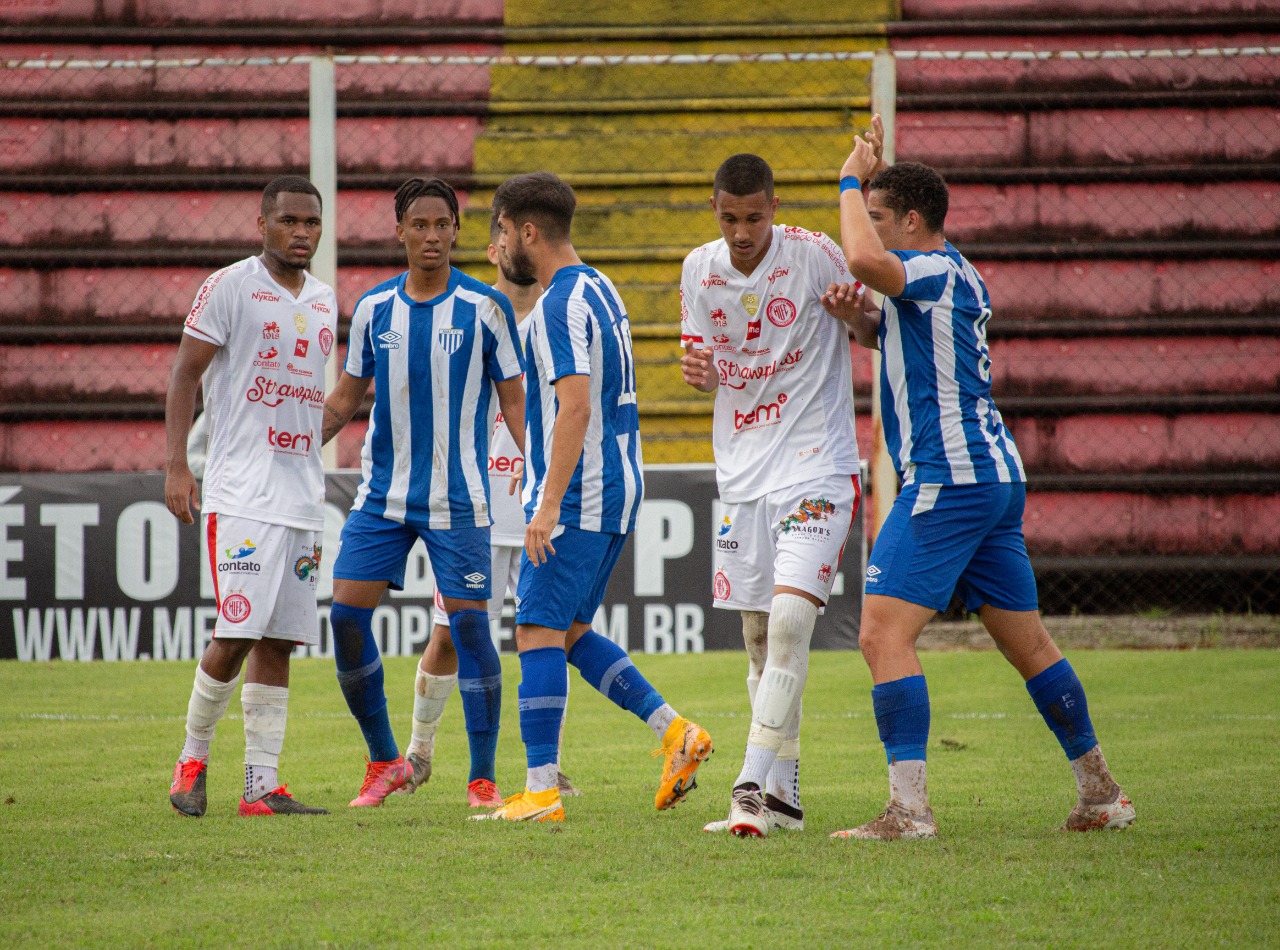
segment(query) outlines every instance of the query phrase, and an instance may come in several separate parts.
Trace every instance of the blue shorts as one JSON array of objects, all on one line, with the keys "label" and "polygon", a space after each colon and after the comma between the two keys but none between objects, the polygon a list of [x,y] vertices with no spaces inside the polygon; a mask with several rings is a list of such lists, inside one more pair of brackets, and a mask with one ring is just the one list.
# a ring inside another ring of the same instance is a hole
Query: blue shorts
[{"label": "blue shorts", "polygon": [[408,553],[420,536],[423,541],[432,567],[437,589],[443,597],[470,600],[488,600],[491,592],[490,528],[425,529],[408,525],[354,509],[350,514],[343,528],[333,570],[333,578],[361,581],[387,581],[392,590],[403,590]]},{"label": "blue shorts", "polygon": [[561,534],[552,534],[552,543],[556,550],[542,565],[534,565],[525,553],[522,557],[516,600],[516,623],[542,626],[554,630],[568,630],[574,621],[590,624],[603,600],[609,579],[626,542],[628,536],[588,531],[565,526]]},{"label": "blue shorts", "polygon": [[954,592],[961,596],[966,610],[972,612],[984,604],[1013,612],[1038,609],[1035,578],[1027,555],[1022,526],[1026,495],[1024,483],[960,485],[912,484],[903,488],[876,538],[866,573],[864,593],[891,596],[940,611],[947,610]]}]

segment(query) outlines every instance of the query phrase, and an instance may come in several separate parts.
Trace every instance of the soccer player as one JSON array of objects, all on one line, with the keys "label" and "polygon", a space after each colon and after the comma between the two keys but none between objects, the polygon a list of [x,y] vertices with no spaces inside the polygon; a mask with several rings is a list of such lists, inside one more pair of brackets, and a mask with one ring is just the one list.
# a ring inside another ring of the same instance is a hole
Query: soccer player
[{"label": "soccer player", "polygon": [[420,536],[424,542],[449,621],[464,687],[463,702],[473,760],[469,797],[487,806],[501,804],[495,788],[494,760],[499,728],[502,671],[489,632],[487,602],[490,592],[490,515],[487,467],[493,392],[519,446],[523,438],[523,396],[519,346],[513,311],[505,295],[453,268],[449,259],[459,228],[459,205],[453,189],[443,180],[414,178],[402,184],[395,197],[396,232],[407,253],[408,271],[369,290],[355,307],[344,373],[326,403],[325,442],[345,426],[363,399],[371,376],[375,381],[374,403],[362,452],[363,478],[344,529],[334,569],[335,580],[331,619],[338,676],[344,696],[365,737],[369,755],[364,782],[351,807],[375,806],[412,778],[412,766],[400,755],[387,716],[381,657],[371,628],[374,610],[388,586],[402,590],[407,554]]},{"label": "soccer player", "polygon": [[[490,439],[489,462],[491,533],[491,576],[495,585],[489,603],[490,631],[500,622],[505,592],[516,595],[525,526],[524,511],[518,490],[518,477],[523,469],[523,454],[506,425],[500,408],[495,415]],[[447,700],[458,680],[458,659],[451,640],[448,614],[437,596],[434,628],[420,661],[416,677],[412,737],[404,755],[414,770],[412,778],[397,791],[411,793],[431,776],[434,742]],[[496,217],[491,219],[487,257],[500,271],[493,287],[507,296],[513,308],[523,348],[529,324],[527,319],[542,291],[535,278],[511,275],[497,253],[498,226]],[[484,788],[488,780],[476,774],[474,755],[471,781],[483,783],[469,791],[469,801],[498,797],[496,789]],[[561,771],[557,780],[563,796],[580,794]],[[462,683],[463,690],[474,689],[473,683]]]},{"label": "soccer player", "polygon": [[778,202],[770,165],[757,155],[739,154],[726,159],[715,174],[711,206],[724,237],[694,250],[684,260],[681,284],[682,372],[685,382],[703,392],[714,392],[713,445],[723,517],[717,530],[713,592],[715,607],[740,611],[749,661],[747,684],[753,715],[743,767],[733,789],[728,820],[707,824],[704,831],[728,830],[738,836],[765,836],[771,828],[803,829],[799,774],[801,704],[814,625],[827,600],[861,496],[848,333],[823,310],[836,302],[823,298],[829,286],[852,283],[839,247],[826,235],[773,223]]},{"label": "soccer player", "polygon": [[333,289],[306,272],[321,234],[321,197],[307,179],[290,175],[272,180],[263,192],[258,227],[263,239],[263,252],[218,271],[205,281],[186,320],[166,399],[166,505],[183,524],[194,524],[192,508],[201,509],[200,489],[188,463],[187,439],[192,425],[196,389],[203,376],[205,417],[209,431],[203,512],[218,614],[212,638],[198,665],[187,714],[186,741],[173,773],[169,801],[178,812],[198,818],[206,812],[206,774],[210,743],[244,666],[245,787],[239,806],[240,815],[325,814],[294,800],[278,779],[278,764],[286,728],[290,655],[297,643],[315,644],[320,639],[316,595],[323,526],[324,478],[320,453],[324,368],[333,346],[337,304]]},{"label": "soccer player", "polygon": [[[874,820],[832,837],[880,840],[933,838],[938,830],[926,792],[926,750],[930,721],[929,696],[914,645],[925,624],[958,593],[1024,680],[1030,696],[1068,757],[1077,782],[1078,801],[1063,827],[1069,830],[1127,827],[1136,811],[1111,775],[1098,744],[1081,683],[1041,623],[1035,581],[1024,542],[1025,473],[1018,451],[991,398],[991,358],[985,335],[992,305],[980,274],[943,236],[949,190],[939,173],[924,165],[909,162],[886,167],[880,158],[881,126],[877,116],[868,139],[859,137],[840,174],[841,242],[853,276],[886,296],[882,308],[865,311],[849,322],[862,345],[882,350],[881,409],[886,442],[903,486],[876,540],[867,571],[860,645],[873,677],[872,701],[888,762],[890,797],[886,810]],[[832,287],[831,296],[848,299],[851,289]]]},{"label": "soccer player", "polygon": [[661,741],[664,769],[654,804],[659,811],[672,807],[693,788],[696,770],[712,751],[712,739],[701,727],[681,717],[644,678],[620,647],[589,628],[644,495],[635,378],[628,316],[616,289],[608,277],[581,262],[570,240],[576,198],[571,188],[552,173],[536,173],[508,179],[496,191],[492,205],[500,226],[498,253],[513,276],[535,278],[545,289],[529,318],[526,377],[524,501],[527,525],[518,590],[516,638],[522,672],[518,708],[527,761],[526,788],[486,817],[514,821],[564,821],[564,811],[558,786],[558,740],[567,689],[567,663],[576,666],[590,685],[645,722]]}]

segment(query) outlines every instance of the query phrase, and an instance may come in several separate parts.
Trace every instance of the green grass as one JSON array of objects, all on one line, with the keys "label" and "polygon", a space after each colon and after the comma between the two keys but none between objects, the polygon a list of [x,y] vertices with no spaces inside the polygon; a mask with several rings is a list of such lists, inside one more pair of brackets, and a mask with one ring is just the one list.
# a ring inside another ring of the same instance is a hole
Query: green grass
[{"label": "green grass", "polygon": [[[282,775],[300,800],[332,809],[328,818],[247,820],[236,817],[244,736],[238,718],[220,725],[209,772],[210,812],[198,821],[171,812],[165,798],[193,673],[193,664],[0,664],[0,946],[244,946],[248,947],[479,946],[908,946],[1197,947],[1276,946],[1280,939],[1280,766],[1276,763],[1280,652],[1259,651],[1074,652],[1107,757],[1138,810],[1138,823],[1126,832],[1069,835],[1056,831],[1075,798],[1070,771],[1014,674],[995,652],[925,654],[933,704],[929,783],[942,837],[936,842],[877,844],[829,840],[828,832],[870,819],[883,807],[886,785],[864,663],[857,654],[815,654],[805,700],[804,785],[807,831],[750,842],[700,833],[701,824],[723,816],[746,734],[745,657],[731,654],[638,658],[643,669],[680,711],[708,727],[719,746],[689,800],[666,814],[652,811],[659,764],[648,758],[652,734],[574,678],[562,764],[585,795],[568,801],[564,826],[513,826],[465,821],[466,748],[458,699],[449,702],[430,785],[376,810],[347,810],[361,778],[363,744],[345,709],[329,662],[297,662]],[[523,781],[523,760],[514,708],[516,665],[509,659],[498,781],[510,793]],[[407,738],[413,660],[392,659],[387,674],[397,734]]]}]

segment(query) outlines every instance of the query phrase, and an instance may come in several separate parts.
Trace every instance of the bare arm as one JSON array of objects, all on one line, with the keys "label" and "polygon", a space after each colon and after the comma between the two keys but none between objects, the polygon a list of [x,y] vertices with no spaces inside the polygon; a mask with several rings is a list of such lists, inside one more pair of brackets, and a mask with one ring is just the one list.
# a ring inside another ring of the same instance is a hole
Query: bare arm
[{"label": "bare arm", "polygon": [[201,378],[220,347],[184,332],[171,373],[165,407],[166,463],[165,498],[167,508],[184,524],[193,524],[195,519],[192,509],[200,510],[199,486],[189,467],[187,452],[187,441],[194,417],[195,394]]},{"label": "bare arm", "polygon": [[871,299],[865,289],[860,293],[855,293],[854,285],[832,283],[821,298],[822,304],[829,314],[847,325],[850,332],[861,346],[868,349],[878,349],[878,330],[880,318],[880,309]]},{"label": "bare arm", "polygon": [[583,375],[568,375],[553,383],[559,405],[555,419],[551,451],[538,509],[527,526],[525,549],[531,561],[539,565],[547,561],[547,555],[556,553],[549,539],[559,521],[561,503],[582,454],[591,412],[590,401],[590,377]]},{"label": "bare arm", "polygon": [[322,431],[322,444],[328,443],[350,420],[362,402],[368,389],[369,379],[352,376],[344,370],[335,388],[326,398],[324,405],[324,415]]},{"label": "bare arm", "polygon": [[[860,190],[851,188],[840,193],[841,245],[847,260],[850,273],[865,285],[887,296],[898,296],[906,287],[906,274],[901,259],[886,250],[874,228]],[[842,167],[841,178],[852,176],[863,182],[869,181],[881,161],[873,146],[860,136],[855,139],[855,148]]]},{"label": "bare arm", "polygon": [[524,451],[525,419],[524,421],[525,393],[522,379],[518,376],[507,380],[495,383],[500,409],[507,427],[522,455]]}]

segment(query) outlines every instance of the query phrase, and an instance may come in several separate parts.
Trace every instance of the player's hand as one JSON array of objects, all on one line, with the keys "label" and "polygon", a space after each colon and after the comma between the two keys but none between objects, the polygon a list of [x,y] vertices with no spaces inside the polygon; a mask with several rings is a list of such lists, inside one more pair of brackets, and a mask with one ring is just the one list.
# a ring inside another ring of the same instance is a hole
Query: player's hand
[{"label": "player's hand", "polygon": [[193,524],[195,519],[191,508],[198,511],[201,507],[199,485],[188,467],[184,465],[180,468],[171,469],[167,472],[165,484],[165,497],[167,509],[184,524]]},{"label": "player's hand", "polygon": [[826,291],[820,298],[825,310],[833,317],[847,324],[860,320],[865,309],[865,288],[857,281],[851,284],[830,284]]},{"label": "player's hand", "polygon": [[866,140],[871,146],[878,162],[872,174],[878,174],[889,166],[883,161],[884,138],[885,138],[883,121],[881,115],[877,113],[872,118],[871,129],[866,136]]},{"label": "player's hand", "polygon": [[546,563],[548,556],[557,553],[551,542],[551,535],[558,523],[560,509],[559,505],[551,506],[544,501],[527,526],[526,531],[525,551],[532,563],[537,566]]},{"label": "player's hand", "polygon": [[508,495],[513,496],[517,495],[522,488],[524,461],[520,458],[518,466],[514,467],[509,480]]},{"label": "player's hand", "polygon": [[873,146],[863,136],[856,136],[854,149],[845,161],[840,173],[840,177],[854,176],[864,183],[870,180],[874,175],[880,160]]},{"label": "player's hand", "polygon": [[696,349],[691,341],[684,346],[680,364],[683,379],[686,383],[703,392],[713,392],[718,387],[718,379],[712,368],[713,351],[709,348]]}]

